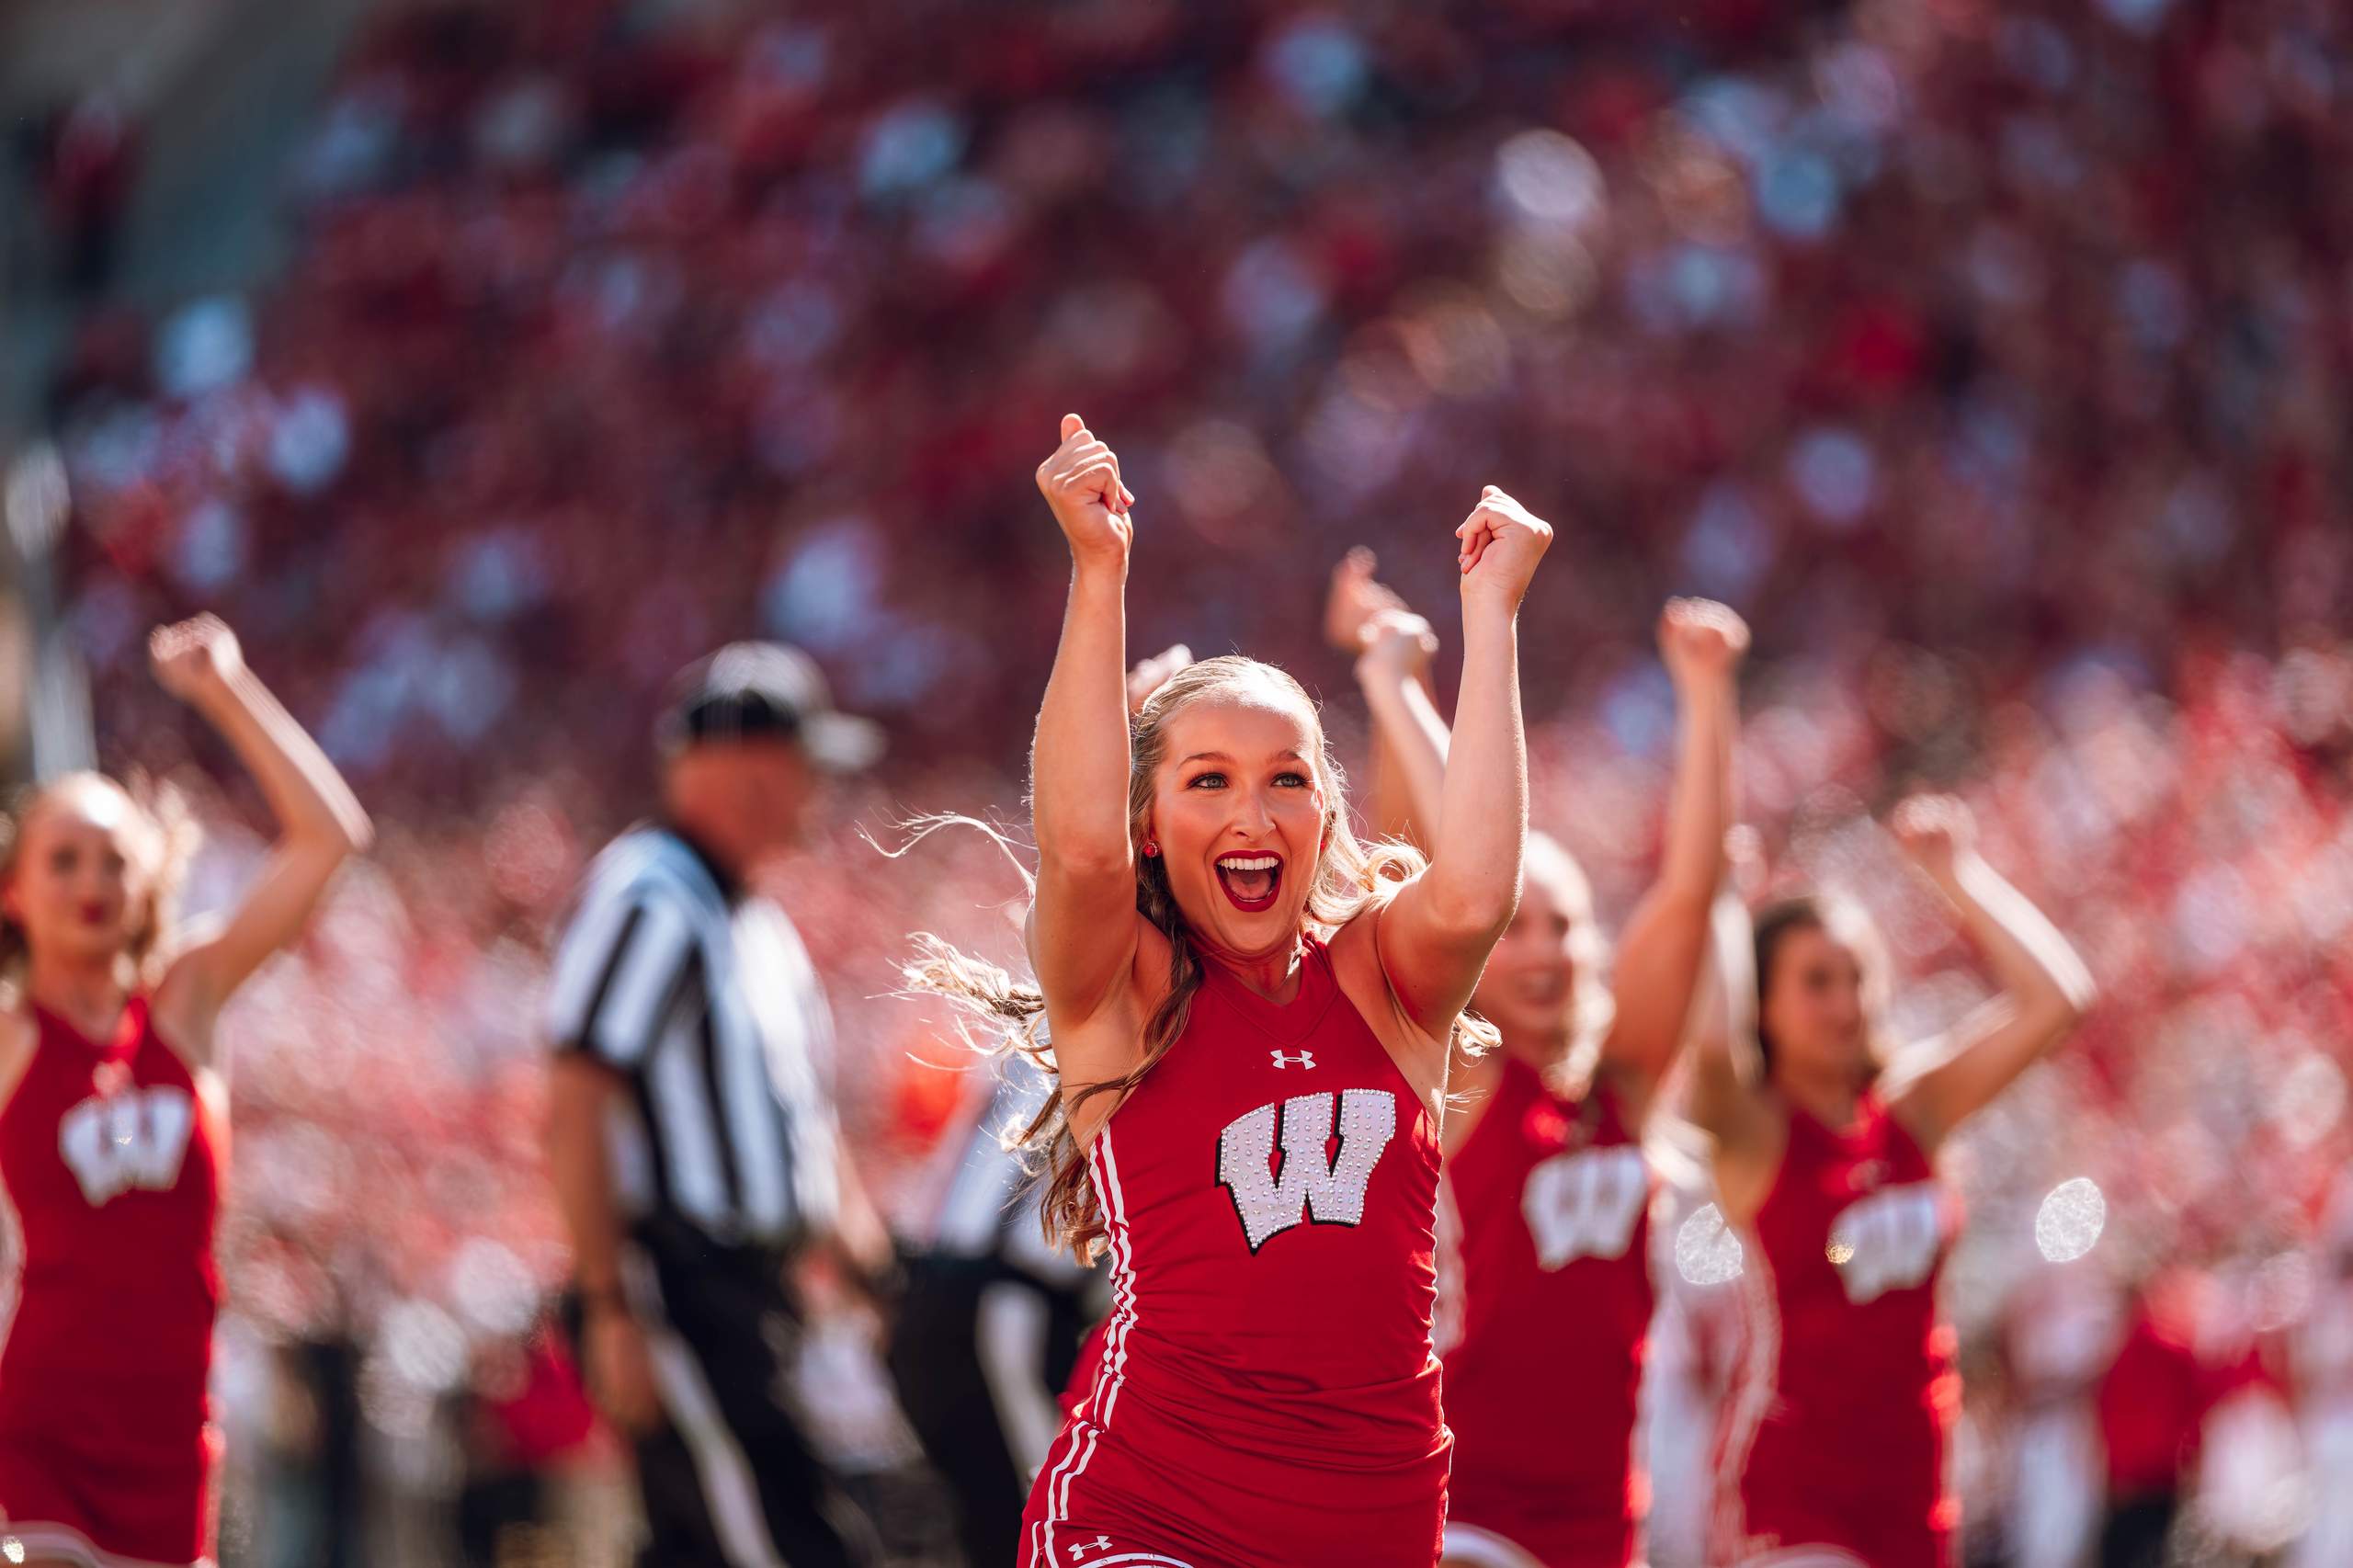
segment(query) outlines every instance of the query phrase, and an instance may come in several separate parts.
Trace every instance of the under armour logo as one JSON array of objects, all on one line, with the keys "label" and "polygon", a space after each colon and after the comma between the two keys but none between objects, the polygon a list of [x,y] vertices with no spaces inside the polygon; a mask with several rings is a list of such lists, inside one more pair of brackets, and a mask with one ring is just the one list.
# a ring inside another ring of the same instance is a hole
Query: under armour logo
[{"label": "under armour logo", "polygon": [[1312,1052],[1303,1051],[1293,1055],[1287,1056],[1285,1052],[1279,1050],[1270,1052],[1273,1064],[1278,1070],[1295,1063],[1305,1069],[1313,1070],[1315,1065]]},{"label": "under armour logo", "polygon": [[1080,1560],[1086,1552],[1110,1549],[1113,1543],[1108,1536],[1098,1535],[1094,1541],[1078,1543],[1070,1548],[1070,1554],[1074,1562]]}]

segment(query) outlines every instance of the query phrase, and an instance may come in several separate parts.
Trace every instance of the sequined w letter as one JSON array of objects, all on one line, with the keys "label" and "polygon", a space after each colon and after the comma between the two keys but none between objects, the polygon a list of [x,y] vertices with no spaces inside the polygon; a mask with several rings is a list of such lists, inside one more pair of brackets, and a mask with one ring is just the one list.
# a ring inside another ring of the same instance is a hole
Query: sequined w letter
[{"label": "sequined w letter", "polygon": [[162,1085],[86,1099],[66,1113],[60,1122],[59,1151],[90,1206],[98,1208],[133,1187],[166,1192],[176,1186],[193,1129],[195,1105],[186,1089]]},{"label": "sequined w letter", "polygon": [[[1301,1095],[1252,1110],[1227,1125],[1219,1137],[1218,1179],[1228,1190],[1253,1255],[1274,1236],[1311,1219],[1317,1224],[1357,1225],[1362,1219],[1371,1173],[1397,1129],[1395,1096],[1386,1090],[1354,1088],[1342,1091]],[[1279,1171],[1277,1140],[1279,1119],[1280,1138]],[[1331,1150],[1336,1121],[1337,1149]]]}]

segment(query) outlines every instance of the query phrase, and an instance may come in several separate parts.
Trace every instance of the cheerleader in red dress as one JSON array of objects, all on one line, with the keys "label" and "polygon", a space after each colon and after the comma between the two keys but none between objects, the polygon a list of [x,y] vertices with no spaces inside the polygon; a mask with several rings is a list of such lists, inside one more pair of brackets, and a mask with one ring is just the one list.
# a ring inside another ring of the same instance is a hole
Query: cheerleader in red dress
[{"label": "cheerleader in red dress", "polygon": [[1482,965],[1513,913],[1527,812],[1515,649],[1517,608],[1552,530],[1492,486],[1457,531],[1467,659],[1446,814],[1431,857],[1358,844],[1314,705],[1282,671],[1236,656],[1195,663],[1159,687],[1130,722],[1123,691],[1124,592],[1134,520],[1114,455],[1073,415],[1038,479],[1074,558],[1069,608],[1032,754],[1038,876],[1027,937],[1036,992],[937,948],[913,978],[1011,1019],[1048,1019],[1059,1089],[1032,1133],[1051,1158],[1048,1221],[1085,1250],[1108,1253],[1115,1300],[1093,1378],[1032,1488],[1018,1561],[1029,1568],[1155,1564],[1184,1568],[1429,1568],[1438,1558],[1449,1448],[1430,1341],[1436,1187],[1449,1046]]},{"label": "cheerleader in red dress", "polygon": [[1711,1562],[1779,1568],[1953,1568],[1960,1511],[1946,1477],[1949,1437],[1961,1399],[1952,1331],[1936,1316],[1937,1276],[1960,1221],[1952,1194],[1938,1181],[1933,1157],[1946,1137],[2071,1028],[2092,998],[2090,976],[2061,934],[1974,852],[1969,813],[1951,798],[1918,797],[1899,807],[1891,824],[1903,848],[1949,901],[2001,983],[2001,994],[1945,1037],[1913,1047],[1882,1065],[1878,1045],[1890,983],[1883,953],[1858,912],[1835,901],[1806,897],[1768,906],[1754,920],[1755,1061],[1743,1060],[1746,1026],[1705,1035],[1693,1082],[1692,1116],[1715,1139],[1714,1173],[1725,1219],[1744,1233],[1745,1343],[1722,1413]]},{"label": "cheerleader in red dress", "polygon": [[210,721],[256,775],[284,831],[244,901],[218,929],[163,951],[173,880],[185,850],[176,821],[97,774],[76,774],[40,787],[9,816],[0,858],[0,960],[14,998],[0,1013],[0,1560],[41,1568],[146,1568],[209,1562],[210,1474],[219,1454],[205,1394],[220,1282],[212,1244],[227,1146],[224,1065],[213,1028],[222,1006],[264,959],[296,936],[335,867],[369,837],[368,821],[330,764],[242,664],[233,635],[206,618],[158,631],[151,645],[159,681]]},{"label": "cheerleader in red dress", "polygon": [[[1631,915],[1608,983],[1602,978],[1607,953],[1585,874],[1565,850],[1540,834],[1530,839],[1519,912],[1490,960],[1472,1006],[1501,1032],[1500,1052],[1456,1066],[1457,1107],[1448,1123],[1440,1214],[1438,1346],[1444,1363],[1446,1416],[1456,1441],[1444,1562],[1468,1568],[1623,1568],[1636,1560],[1645,1490],[1632,1452],[1646,1340],[1654,1305],[1648,1239],[1653,1178],[1641,1144],[1644,1116],[1681,1040],[1703,961],[1730,817],[1735,678],[1748,632],[1734,612],[1708,601],[1675,600],[1660,618],[1658,642],[1678,697],[1678,752],[1661,877]],[[1357,671],[1375,722],[1375,816],[1419,839],[1436,821],[1449,736],[1427,697],[1427,667],[1436,637],[1370,576],[1371,558],[1358,551],[1336,573],[1327,627],[1336,641],[1362,647]]]}]

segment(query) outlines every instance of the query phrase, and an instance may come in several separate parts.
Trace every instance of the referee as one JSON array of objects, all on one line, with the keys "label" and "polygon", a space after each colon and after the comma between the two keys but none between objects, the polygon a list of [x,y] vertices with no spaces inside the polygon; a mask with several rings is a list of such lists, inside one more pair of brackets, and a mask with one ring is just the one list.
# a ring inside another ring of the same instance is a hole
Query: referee
[{"label": "referee", "polygon": [[548,1148],[556,1194],[574,1244],[582,1364],[597,1403],[633,1444],[649,1535],[642,1568],[824,1568],[873,1562],[872,1527],[836,1490],[792,1406],[799,1313],[786,1281],[795,1255],[813,1246],[838,1246],[867,1264],[887,1261],[888,1244],[842,1160],[825,1076],[831,1018],[812,963],[783,910],[745,885],[753,868],[790,842],[827,774],[859,770],[881,755],[879,728],[835,711],[824,681],[806,656],[779,644],[734,643],[692,666],[676,681],[659,724],[663,817],[620,835],[592,864],[558,948],[545,1018],[553,1055]]}]

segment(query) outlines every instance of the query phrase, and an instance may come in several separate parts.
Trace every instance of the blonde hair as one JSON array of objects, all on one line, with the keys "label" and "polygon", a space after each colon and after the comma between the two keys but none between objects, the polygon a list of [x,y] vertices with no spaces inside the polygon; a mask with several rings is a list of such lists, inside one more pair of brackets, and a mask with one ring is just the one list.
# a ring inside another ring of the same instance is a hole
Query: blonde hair
[{"label": "blonde hair", "polygon": [[1525,845],[1523,886],[1547,879],[1564,895],[1563,907],[1570,926],[1567,945],[1574,979],[1563,1003],[1570,1022],[1570,1050],[1550,1073],[1554,1088],[1582,1096],[1600,1065],[1602,1049],[1616,1016],[1616,1005],[1608,972],[1611,953],[1610,942],[1596,911],[1590,881],[1580,863],[1560,840],[1540,831],[1530,831]]},{"label": "blonde hair", "polygon": [[[1188,707],[1221,696],[1255,695],[1270,687],[1305,711],[1314,734],[1311,765],[1324,791],[1323,844],[1305,903],[1305,926],[1331,932],[1389,898],[1426,867],[1422,853],[1405,843],[1358,840],[1348,822],[1344,777],[1331,753],[1315,703],[1293,677],[1278,667],[1234,654],[1188,665],[1154,692],[1131,719],[1130,834],[1138,839],[1152,802],[1170,722]],[[1043,1165],[1042,1223],[1048,1238],[1088,1262],[1102,1249],[1106,1226],[1083,1152],[1071,1128],[1071,1112],[1097,1095],[1123,1096],[1140,1084],[1181,1037],[1206,971],[1158,858],[1136,856],[1136,910],[1167,937],[1170,954],[1167,989],[1142,1028],[1142,1061],[1123,1076],[1067,1093],[1058,1080],[1038,1114],[1010,1141]],[[974,1042],[986,1049],[1020,1051],[1052,1071],[1051,1044],[1040,1036],[1045,999],[1037,987],[926,934],[916,934],[919,955],[902,970],[909,991],[949,998],[972,1019],[984,1019],[1004,1030],[1001,1042]],[[1467,1014],[1455,1020],[1451,1043],[1459,1051],[1476,1055],[1497,1043],[1493,1027]],[[924,832],[949,819],[933,819]]]},{"label": "blonde hair", "polygon": [[[69,790],[97,789],[117,792],[131,805],[138,844],[133,848],[146,869],[145,907],[120,955],[120,983],[131,992],[153,988],[168,959],[165,939],[176,921],[177,902],[188,867],[201,841],[201,834],[178,790],[136,772],[125,782],[94,771],[80,771],[18,790],[0,816],[0,888],[14,879],[30,820],[48,802]],[[32,949],[28,932],[0,905],[0,992],[20,994]]]}]

